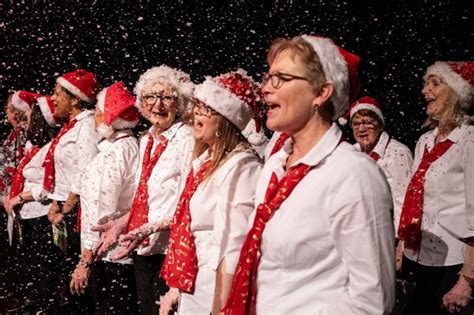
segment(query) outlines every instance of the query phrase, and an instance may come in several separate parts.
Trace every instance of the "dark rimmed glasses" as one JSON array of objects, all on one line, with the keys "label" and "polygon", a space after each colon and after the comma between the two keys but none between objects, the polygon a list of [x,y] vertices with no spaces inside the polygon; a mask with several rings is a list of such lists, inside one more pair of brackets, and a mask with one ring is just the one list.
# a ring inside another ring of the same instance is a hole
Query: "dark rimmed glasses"
[{"label": "dark rimmed glasses", "polygon": [[160,100],[160,104],[161,103],[166,106],[171,106],[177,98],[176,96],[172,95],[168,95],[156,93],[148,93],[150,94],[146,94],[142,97],[144,104],[148,106],[152,106],[156,105],[157,101]]},{"label": "dark rimmed glasses", "polygon": [[304,80],[309,82],[309,79],[305,77],[290,74],[278,72],[276,72],[272,74],[268,73],[263,73],[262,78],[263,82],[262,82],[264,86],[268,81],[270,81],[273,88],[278,89],[284,84],[282,83],[288,82],[294,80]]},{"label": "dark rimmed glasses", "polygon": [[193,109],[193,113],[204,116],[209,118],[212,116],[220,114],[199,100],[195,98],[192,99]]}]

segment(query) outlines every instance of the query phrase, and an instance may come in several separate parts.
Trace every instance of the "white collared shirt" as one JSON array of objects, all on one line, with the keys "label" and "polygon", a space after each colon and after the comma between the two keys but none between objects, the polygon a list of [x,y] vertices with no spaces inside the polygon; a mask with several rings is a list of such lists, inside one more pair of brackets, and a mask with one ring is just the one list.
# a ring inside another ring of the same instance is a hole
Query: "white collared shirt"
[{"label": "white collared shirt", "polygon": [[[394,205],[394,215],[393,219],[395,230],[395,234],[398,229],[401,212],[405,196],[406,190],[411,178],[411,172],[413,161],[412,153],[408,147],[400,142],[392,138],[383,130],[378,141],[372,151],[378,154],[380,158],[377,163],[383,170],[391,189],[392,197]],[[355,146],[359,151],[361,150],[360,145],[356,142]]]},{"label": "white collared shirt", "polygon": [[[149,222],[160,222],[164,220],[170,220],[173,216],[181,191],[184,186],[187,174],[190,168],[191,157],[194,144],[194,140],[191,127],[181,122],[177,122],[160,135],[169,140],[166,148],[161,155],[157,163],[153,169],[148,182],[148,204],[149,208],[148,219]],[[169,230],[152,234],[149,238],[149,244],[146,246],[140,246],[138,250],[138,255],[151,255],[159,253],[165,253],[168,244],[169,234]],[[140,144],[140,156],[139,167],[136,176],[136,182],[138,183],[140,178],[145,150],[148,139],[152,134],[152,127],[149,133],[142,137]],[[152,155],[160,141],[155,139],[151,153]]]},{"label": "white collared shirt", "polygon": [[65,201],[70,193],[79,194],[79,185],[81,182],[81,178],[87,166],[98,152],[97,145],[99,138],[95,130],[94,115],[94,110],[85,110],[78,114],[75,118],[77,122],[72,129],[62,136],[57,145],[54,152],[55,174],[55,180],[53,190],[48,197],[51,199],[59,201]]},{"label": "white collared shirt", "polygon": [[49,149],[50,143],[42,147],[25,166],[22,173],[24,178],[24,192],[30,191],[34,200],[23,204],[20,211],[20,217],[23,219],[30,219],[43,216],[47,214],[50,206],[50,204],[41,203],[47,198],[47,193],[43,188],[44,168],[42,166],[46,155]]},{"label": "white collared shirt", "polygon": [[[358,151],[351,145],[345,142],[339,143],[342,133],[335,123],[306,155],[294,164],[304,163],[313,167],[294,189],[266,225],[262,240],[261,257],[257,277],[257,314],[380,314],[390,312],[395,302],[395,281],[394,234],[391,213],[392,203],[389,186],[381,169],[366,155]],[[263,201],[272,172],[281,180],[285,173],[285,165],[294,143],[290,138],[285,144],[284,148],[269,158],[262,171],[257,185],[256,198],[257,204]]]},{"label": "white collared shirt", "polygon": [[[82,178],[80,187],[81,199],[81,249],[93,250],[96,244],[99,239],[100,233],[91,231],[92,226],[116,219],[124,215],[130,210],[136,188],[135,176],[138,168],[139,156],[138,142],[132,134],[131,130],[122,130],[114,133],[111,137],[100,142],[98,146],[99,152],[94,158],[88,166]],[[115,248],[108,252],[104,260],[110,261],[110,259],[114,254]],[[131,261],[124,261],[130,263]]]},{"label": "white collared shirt", "polygon": [[[249,226],[249,217],[255,205],[255,189],[262,166],[262,164],[255,151],[241,148],[234,150],[223,164],[206,180],[200,184],[190,201],[191,224],[198,262],[198,271],[196,279],[196,287],[193,294],[181,294],[179,314],[208,314],[212,309],[212,301],[214,294],[216,276],[215,272],[221,262],[225,257],[226,270],[227,274],[233,274],[237,265],[242,245],[245,240]],[[192,163],[195,175],[201,166],[210,156],[207,151]]]},{"label": "white collared shirt", "polygon": [[[441,156],[432,163],[425,176],[422,227],[422,240],[420,249],[416,251],[405,249],[405,255],[410,259],[426,266],[448,266],[464,263],[464,244],[445,231],[439,224],[441,224],[462,237],[469,237],[474,236],[474,126],[462,125],[451,132],[447,138],[455,143]],[[429,151],[433,149],[438,132],[437,128],[422,135],[417,144],[412,172],[414,175],[420,163],[426,146]]]}]

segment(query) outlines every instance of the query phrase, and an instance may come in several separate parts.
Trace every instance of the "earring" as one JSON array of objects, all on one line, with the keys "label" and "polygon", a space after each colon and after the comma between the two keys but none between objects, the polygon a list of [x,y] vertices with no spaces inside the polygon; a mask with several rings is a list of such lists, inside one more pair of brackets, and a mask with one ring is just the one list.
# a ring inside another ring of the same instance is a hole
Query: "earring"
[{"label": "earring", "polygon": [[222,136],[221,132],[217,131],[216,130],[215,135],[218,139],[219,138]]},{"label": "earring", "polygon": [[313,109],[313,112],[315,115],[318,114],[319,108],[320,107],[316,105]]}]

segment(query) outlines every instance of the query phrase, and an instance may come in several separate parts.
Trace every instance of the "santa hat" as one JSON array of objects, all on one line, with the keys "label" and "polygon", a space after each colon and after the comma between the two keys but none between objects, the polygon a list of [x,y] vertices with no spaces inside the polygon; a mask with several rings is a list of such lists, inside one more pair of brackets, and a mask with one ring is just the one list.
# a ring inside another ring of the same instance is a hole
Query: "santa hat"
[{"label": "santa hat", "polygon": [[56,82],[66,89],[72,94],[89,103],[93,103],[96,99],[96,95],[100,88],[99,84],[94,74],[83,69],[79,69],[73,72],[69,72],[58,78]]},{"label": "santa hat", "polygon": [[45,120],[50,127],[58,127],[59,125],[54,115],[55,109],[54,105],[51,99],[51,96],[42,96],[37,99],[37,101],[38,105]]},{"label": "santa hat", "polygon": [[331,99],[335,110],[333,120],[335,120],[346,112],[350,102],[355,98],[359,90],[360,84],[357,73],[360,62],[360,57],[343,49],[335,44],[331,39],[323,37],[303,35],[302,38],[309,42],[319,57],[324,72],[327,80],[334,85],[334,91]]},{"label": "santa hat", "polygon": [[252,145],[259,145],[265,141],[264,135],[261,131],[261,111],[263,110],[261,92],[259,85],[242,69],[241,69],[221,75],[215,78],[207,77],[205,81],[196,87],[194,95],[195,97],[219,113],[236,126],[249,141]]},{"label": "santa hat", "polygon": [[471,107],[474,101],[474,61],[439,61],[429,67],[428,68],[423,80],[427,81],[430,75],[435,75],[438,77],[452,89],[459,97],[460,104],[463,110],[467,110]]},{"label": "santa hat", "polygon": [[18,91],[14,92],[12,96],[12,103],[15,109],[19,111],[24,112],[31,110],[38,97],[42,95],[35,93],[22,90]]},{"label": "santa hat", "polygon": [[104,124],[112,127],[118,130],[121,129],[125,129],[134,128],[138,123],[140,115],[137,109],[134,105],[135,103],[135,99],[131,93],[127,89],[123,82],[117,82],[101,91],[97,97],[97,108],[104,113]]},{"label": "santa hat", "polygon": [[[364,110],[369,110],[373,112],[378,116],[382,123],[383,125],[384,123],[384,119],[380,104],[379,104],[377,100],[372,97],[368,96],[363,96],[353,103],[351,105],[348,112],[349,116],[349,120],[351,120],[356,113],[361,110],[366,109]],[[342,123],[340,119],[338,121],[342,124],[346,124],[343,122]]]},{"label": "santa hat", "polygon": [[136,107],[142,112],[142,99],[145,89],[150,87],[150,85],[155,83],[162,79],[172,84],[177,91],[178,97],[180,103],[181,109],[185,109],[187,107],[192,95],[194,89],[194,85],[191,80],[189,75],[180,70],[169,67],[165,65],[151,68],[141,75],[136,84],[134,91],[137,97],[136,100]]}]

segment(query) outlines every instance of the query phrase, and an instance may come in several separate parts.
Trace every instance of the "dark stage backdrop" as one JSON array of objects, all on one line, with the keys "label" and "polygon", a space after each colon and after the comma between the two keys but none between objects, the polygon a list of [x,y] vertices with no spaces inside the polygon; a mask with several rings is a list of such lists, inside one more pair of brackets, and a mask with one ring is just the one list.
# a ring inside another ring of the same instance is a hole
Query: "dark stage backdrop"
[{"label": "dark stage backdrop", "polygon": [[3,1],[0,10],[1,18],[0,87],[3,103],[9,91],[23,89],[51,94],[56,76],[80,67],[95,72],[104,87],[121,79],[132,89],[140,74],[150,67],[164,63],[190,73],[194,81],[200,82],[205,75],[215,75],[241,66],[254,76],[266,70],[265,55],[273,38],[302,34],[319,34],[333,38],[336,43],[360,55],[363,61],[360,72],[363,85],[361,93],[375,96],[384,105],[388,132],[413,148],[416,140],[422,132],[419,127],[424,119],[424,103],[420,92],[424,70],[436,60],[472,59],[472,13],[468,8],[468,1],[419,0],[375,1],[371,3],[357,0],[345,1],[330,0],[322,1],[220,1],[213,4],[206,1],[86,1]]}]

